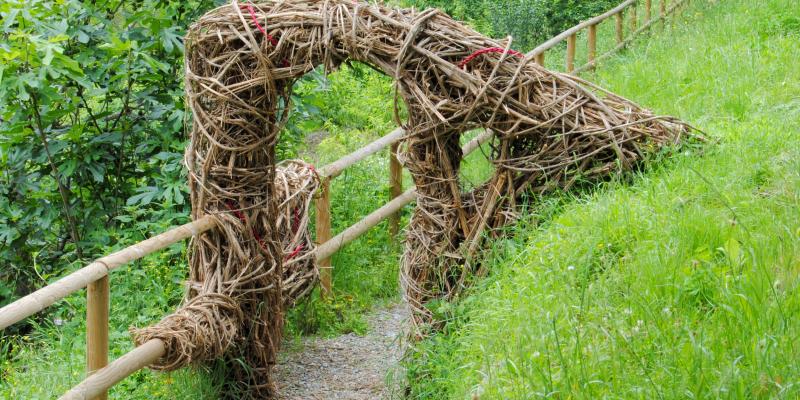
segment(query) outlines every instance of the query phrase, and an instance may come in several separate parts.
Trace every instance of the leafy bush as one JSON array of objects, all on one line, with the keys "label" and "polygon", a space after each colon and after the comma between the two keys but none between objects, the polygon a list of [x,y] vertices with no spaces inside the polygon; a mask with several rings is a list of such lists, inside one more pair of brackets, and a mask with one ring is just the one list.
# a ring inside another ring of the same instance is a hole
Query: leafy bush
[{"label": "leafy bush", "polygon": [[[222,4],[223,0],[167,1],[161,0],[85,2],[74,0],[11,0],[0,3],[0,167],[0,259],[4,261],[0,280],[16,283],[11,291],[0,291],[0,302],[28,292],[77,263],[100,256],[106,247],[119,241],[119,233],[132,229],[154,233],[154,228],[185,221],[189,211],[183,153],[187,143],[184,132],[189,118],[185,111],[183,81],[183,35],[187,26],[211,7]],[[293,123],[284,135],[278,154],[286,159],[295,155],[303,134]],[[136,224],[143,221],[151,224],[141,227]]]},{"label": "leafy bush", "polygon": [[0,273],[3,279],[17,282],[16,293],[30,292],[37,274],[44,278],[59,274],[67,264],[94,257],[106,246],[114,242],[116,229],[131,227],[130,205],[143,209],[156,205],[159,211],[138,216],[152,221],[185,217],[187,213],[185,180],[181,161],[185,142],[183,133],[185,120],[182,81],[183,26],[216,4],[211,0],[177,2],[150,0],[133,2],[113,1],[104,2],[11,0],[0,3],[0,37],[0,162],[0,256],[6,266]]}]

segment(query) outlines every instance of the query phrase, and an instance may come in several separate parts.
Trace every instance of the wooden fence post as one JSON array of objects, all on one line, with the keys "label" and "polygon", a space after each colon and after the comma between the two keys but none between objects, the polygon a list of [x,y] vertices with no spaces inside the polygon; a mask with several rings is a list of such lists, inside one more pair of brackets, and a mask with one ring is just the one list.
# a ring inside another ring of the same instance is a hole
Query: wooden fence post
[{"label": "wooden fence post", "polygon": [[650,22],[652,19],[652,0],[646,0],[645,3],[645,14],[646,22]]},{"label": "wooden fence post", "polygon": [[619,13],[615,14],[616,24],[616,39],[618,44],[623,42],[624,39],[623,34],[623,19],[624,11],[620,11]]},{"label": "wooden fence post", "polygon": [[[109,276],[107,275],[87,285],[87,292],[86,342],[87,349],[86,356],[87,375],[91,375],[96,371],[108,365],[109,332],[109,315],[110,299]],[[94,398],[97,400],[107,400],[107,391]]]},{"label": "wooden fence post", "polygon": [[[330,191],[330,178],[323,178],[320,187],[318,196],[315,200],[316,216],[316,237],[317,245],[325,243],[332,237],[331,230]],[[332,267],[330,257],[319,261],[318,265],[319,269],[321,290],[321,295],[324,299],[332,294]]]},{"label": "wooden fence post", "polygon": [[535,59],[536,63],[543,67],[545,66],[545,53],[543,50],[542,52],[536,55]]},{"label": "wooden fence post", "polygon": [[[402,181],[402,166],[397,157],[397,153],[400,145],[398,141],[390,146],[390,176],[391,196],[390,201],[398,197],[403,194]],[[394,240],[399,232],[400,222],[400,214],[399,212],[392,215],[389,220],[389,230],[392,241]]]},{"label": "wooden fence post", "polygon": [[591,68],[597,67],[594,64],[596,58],[597,30],[597,24],[588,26],[588,63],[593,66]]},{"label": "wooden fence post", "polygon": [[576,46],[577,34],[575,33],[568,37],[567,42],[566,68],[568,73],[574,72],[574,63],[576,50]]}]

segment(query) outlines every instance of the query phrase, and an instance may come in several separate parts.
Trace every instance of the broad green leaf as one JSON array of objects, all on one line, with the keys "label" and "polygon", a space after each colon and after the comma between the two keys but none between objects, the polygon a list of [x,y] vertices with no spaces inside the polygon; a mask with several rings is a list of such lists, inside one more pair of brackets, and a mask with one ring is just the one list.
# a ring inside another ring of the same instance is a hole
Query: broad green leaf
[{"label": "broad green leaf", "polygon": [[55,54],[54,57],[60,67],[60,71],[71,77],[84,75],[84,72],[81,68],[78,62],[62,54]]},{"label": "broad green leaf", "polygon": [[83,30],[79,30],[76,37],[79,43],[85,44],[89,42],[90,38]]},{"label": "broad green leaf", "polygon": [[105,168],[100,165],[96,164],[91,164],[87,166],[87,168],[90,172],[95,182],[100,183],[104,182],[104,170]]},{"label": "broad green leaf", "polygon": [[738,264],[741,260],[741,246],[739,242],[734,238],[730,238],[725,244],[722,249],[732,264]]},{"label": "broad green leaf", "polygon": [[61,165],[59,171],[62,177],[68,178],[72,176],[77,167],[78,163],[76,159],[69,159]]},{"label": "broad green leaf", "polygon": [[149,204],[159,193],[159,188],[151,186],[146,187],[137,189],[140,193],[136,195],[129,198],[126,203],[129,206],[138,204],[145,205]]},{"label": "broad green leaf", "polygon": [[46,50],[45,55],[42,59],[41,61],[43,65],[48,66],[49,66],[52,61],[54,57],[54,52],[52,47],[48,47]]},{"label": "broad green leaf", "polygon": [[160,71],[164,73],[169,73],[169,65],[165,63],[159,61],[147,54],[143,52],[138,52],[137,55],[141,57],[150,68]]},{"label": "broad green leaf", "polygon": [[8,31],[13,23],[17,22],[16,21],[17,16],[20,11],[20,9],[16,8],[11,8],[11,10],[4,16],[3,21],[3,29],[4,31]]},{"label": "broad green leaf", "polygon": [[69,40],[69,36],[65,34],[60,34],[49,38],[48,41],[52,43],[56,43],[63,42]]},{"label": "broad green leaf", "polygon": [[16,228],[8,226],[0,227],[0,240],[7,245],[11,245],[13,241],[20,237],[20,232]]},{"label": "broad green leaf", "polygon": [[114,219],[124,223],[128,223],[132,221],[134,219],[130,216],[126,215],[119,215],[121,216],[116,216]]}]

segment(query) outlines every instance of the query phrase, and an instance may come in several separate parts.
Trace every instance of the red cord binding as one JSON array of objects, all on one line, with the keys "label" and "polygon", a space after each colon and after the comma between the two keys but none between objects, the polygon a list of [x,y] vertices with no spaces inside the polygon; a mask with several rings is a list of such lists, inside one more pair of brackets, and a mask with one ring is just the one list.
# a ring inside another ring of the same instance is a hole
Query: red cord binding
[{"label": "red cord binding", "polygon": [[[225,204],[229,209],[242,223],[246,225],[246,219],[244,214],[239,210],[235,208],[233,203],[229,201]],[[254,228],[252,227],[251,232],[261,248],[266,252],[268,252],[266,245],[264,241]]]},{"label": "red cord binding", "polygon": [[521,58],[525,56],[523,54],[515,50],[510,49],[506,51],[506,49],[497,47],[490,47],[492,48],[487,48],[476,51],[461,61],[458,66],[462,69],[470,62],[479,56],[483,54],[490,53],[506,53]]},{"label": "red cord binding", "polygon": [[284,261],[288,261],[294,258],[299,255],[302,250],[304,249],[304,245],[302,244],[301,244],[297,246],[297,247],[293,252],[285,257]]},{"label": "red cord binding", "polygon": [[[267,32],[264,27],[261,26],[258,21],[256,16],[254,7],[248,3],[246,6],[254,23],[258,29],[262,32],[272,45],[277,47],[278,43],[278,40]],[[281,66],[288,69],[291,65],[287,59],[282,59]]]},{"label": "red cord binding", "polygon": [[[226,203],[227,208],[244,224],[246,225],[246,217],[235,205],[231,200]],[[293,234],[296,234],[300,224],[300,210],[296,208],[294,211],[293,226],[292,225]],[[301,242],[294,250],[294,251],[285,257],[284,261],[290,260],[296,257],[304,250],[305,246]],[[262,250],[267,251],[266,244],[254,228],[250,230],[262,249]],[[317,174],[316,168],[312,165],[307,166],[313,173]]]},{"label": "red cord binding", "polygon": [[247,4],[246,6],[254,23],[259,31],[261,31],[264,35],[270,42],[274,46],[278,46],[278,40],[267,32],[265,28],[261,26],[257,19],[254,7],[250,4]]},{"label": "red cord binding", "polygon": [[[233,203],[229,201],[225,204],[231,212],[244,224],[246,224],[246,219],[244,214],[239,210],[235,208]],[[300,243],[294,250],[294,251],[285,257],[283,261],[288,261],[298,256],[304,249],[304,244]],[[300,221],[299,209],[295,209],[293,225],[292,229],[294,234],[296,234],[299,227]],[[251,229],[251,232],[261,248],[266,252],[267,251],[265,243],[255,229]]]}]

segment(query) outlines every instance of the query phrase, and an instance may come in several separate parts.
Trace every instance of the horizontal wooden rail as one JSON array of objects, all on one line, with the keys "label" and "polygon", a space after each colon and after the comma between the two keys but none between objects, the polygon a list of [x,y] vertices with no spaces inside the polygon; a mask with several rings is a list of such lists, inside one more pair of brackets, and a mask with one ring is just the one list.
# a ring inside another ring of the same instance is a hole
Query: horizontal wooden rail
[{"label": "horizontal wooden rail", "polygon": [[571,72],[576,75],[594,68],[599,63],[607,59],[622,49],[631,44],[640,34],[649,29],[655,24],[663,20],[672,14],[681,6],[689,0],[679,0],[667,9],[663,15],[648,21],[634,32],[631,33],[628,38],[619,43],[613,48]]},{"label": "horizontal wooden rail", "polygon": [[541,54],[554,47],[571,36],[592,25],[595,25],[624,11],[623,10],[638,0],[627,0],[614,8],[602,14],[581,23],[565,31],[541,44],[526,54],[526,57],[534,57]]},{"label": "horizontal wooden rail", "polygon": [[88,286],[89,284],[107,276],[109,272],[129,262],[139,259],[187,238],[212,229],[216,224],[214,218],[208,216],[176,228],[99,259],[85,267],[8,305],[0,309],[0,330],[18,322],[51,305],[61,299]]},{"label": "horizontal wooden rail", "polygon": [[462,157],[465,157],[470,154],[481,146],[494,136],[494,132],[487,130],[471,140],[462,147]]},{"label": "horizontal wooden rail", "polygon": [[317,261],[327,259],[340,250],[342,247],[356,239],[372,228],[399,211],[405,206],[409,204],[416,199],[416,188],[411,188],[373,212],[358,222],[316,248],[315,255]]},{"label": "horizontal wooden rail", "polygon": [[333,178],[341,174],[347,168],[364,159],[369,156],[378,152],[402,139],[405,135],[405,131],[401,128],[397,128],[388,134],[360,149],[332,163],[320,168],[319,173],[322,177]]},{"label": "horizontal wooden rail", "polygon": [[[316,249],[315,256],[318,261],[327,259],[337,252],[343,247],[353,241],[384,220],[399,212],[403,207],[413,202],[416,198],[416,187],[409,189],[399,196],[384,205],[331,239],[319,245]],[[462,154],[465,156],[473,152],[493,136],[492,132],[487,130],[467,143],[462,148]]]},{"label": "horizontal wooden rail", "polygon": [[142,369],[155,362],[164,355],[166,351],[164,342],[159,339],[152,339],[119,358],[105,367],[98,370],[83,381],[60,397],[59,400],[89,400],[101,395],[114,385],[137,371]]}]

